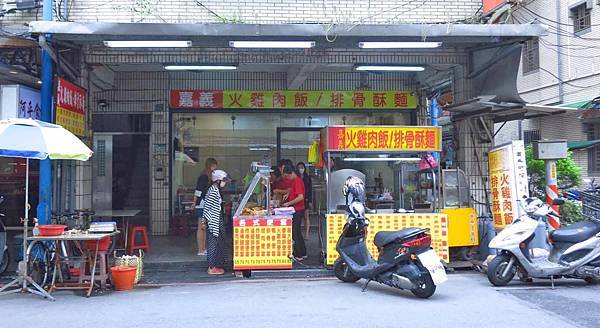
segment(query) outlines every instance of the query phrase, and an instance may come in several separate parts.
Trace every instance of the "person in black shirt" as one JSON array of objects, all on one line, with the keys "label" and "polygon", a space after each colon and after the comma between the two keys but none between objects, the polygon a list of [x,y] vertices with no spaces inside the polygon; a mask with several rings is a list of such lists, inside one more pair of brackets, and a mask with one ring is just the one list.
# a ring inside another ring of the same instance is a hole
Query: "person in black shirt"
[{"label": "person in black shirt", "polygon": [[198,219],[197,242],[198,250],[197,255],[202,256],[206,255],[206,226],[202,220],[204,208],[204,204],[207,191],[211,184],[211,175],[213,171],[217,169],[218,163],[216,159],[212,158],[207,158],[205,162],[205,168],[202,175],[199,176],[197,180],[193,201],[196,211],[196,215]]}]

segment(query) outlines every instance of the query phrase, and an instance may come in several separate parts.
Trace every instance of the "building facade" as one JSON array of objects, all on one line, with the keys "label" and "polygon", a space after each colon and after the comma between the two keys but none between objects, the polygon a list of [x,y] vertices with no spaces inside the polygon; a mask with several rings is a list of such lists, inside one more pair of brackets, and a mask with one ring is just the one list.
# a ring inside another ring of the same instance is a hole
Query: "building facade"
[{"label": "building facade", "polygon": [[[450,94],[453,102],[460,103],[474,98],[471,73],[474,54],[480,47],[486,49],[524,41],[540,34],[540,25],[484,25],[480,1],[308,1],[186,1],[121,0],[112,2],[96,1],[55,1],[54,22],[40,22],[41,7],[15,11],[7,0],[3,4],[2,28],[11,36],[52,34],[53,47],[57,54],[56,74],[67,78],[87,90],[87,129],[95,132],[88,138],[96,154],[90,163],[77,164],[73,176],[73,208],[97,208],[106,201],[105,194],[122,195],[127,192],[123,185],[145,188],[134,198],[118,206],[146,208],[142,216],[154,235],[168,234],[170,219],[177,209],[178,183],[189,186],[199,171],[197,166],[177,178],[176,174],[189,164],[177,162],[172,153],[186,151],[185,142],[190,143],[189,154],[194,155],[197,147],[209,150],[195,159],[202,163],[207,154],[214,155],[229,163],[236,152],[219,153],[207,142],[213,136],[195,135],[188,130],[206,126],[201,120],[216,116],[213,128],[227,137],[243,129],[248,115],[243,109],[219,112],[201,111],[186,113],[172,111],[169,105],[170,91],[175,90],[290,90],[311,91],[406,90],[416,95],[418,104],[413,112],[379,113],[372,108],[362,111],[325,111],[286,113],[271,108],[266,119],[278,118],[272,126],[317,128],[330,124],[414,124],[426,125],[431,123],[427,103],[428,96],[439,92]],[[456,163],[467,172],[477,172],[469,183],[479,191],[476,197],[481,203],[487,198],[485,152],[492,141],[482,137],[482,128],[467,122],[458,122],[454,132],[459,138]],[[269,38],[316,39],[316,48],[302,50],[232,49],[227,42],[235,38],[256,39],[258,35]],[[193,39],[193,46],[185,49],[133,48],[108,48],[103,42],[107,40],[146,40],[158,36],[162,38]],[[361,49],[357,44],[366,40],[440,41],[441,47],[434,49]],[[164,65],[189,65],[198,63],[236,65],[238,70],[230,72],[168,72]],[[355,71],[356,64],[424,66],[423,72],[373,74]],[[123,183],[104,173],[109,159],[126,165],[111,168],[125,178]],[[241,178],[246,172],[232,165],[231,171]],[[123,150],[117,159],[116,147]],[[124,197],[116,196],[112,200],[123,201]],[[272,141],[261,142],[257,148]]]},{"label": "building facade", "polygon": [[[540,139],[565,139],[572,142],[599,139],[597,123],[581,118],[585,106],[593,99],[600,96],[600,58],[596,54],[600,48],[600,5],[599,1],[542,0],[524,2],[517,6],[513,7],[513,11],[508,19],[518,23],[539,22],[547,26],[547,34],[524,43],[518,79],[518,88],[521,98],[527,103],[564,106],[567,112],[558,116],[509,122],[500,131],[494,140],[498,145],[516,139],[522,139],[527,143]],[[573,149],[574,159],[581,168],[584,177],[600,177],[600,170],[597,159],[597,146],[584,149]],[[495,128],[500,129],[501,124],[497,124]]]}]

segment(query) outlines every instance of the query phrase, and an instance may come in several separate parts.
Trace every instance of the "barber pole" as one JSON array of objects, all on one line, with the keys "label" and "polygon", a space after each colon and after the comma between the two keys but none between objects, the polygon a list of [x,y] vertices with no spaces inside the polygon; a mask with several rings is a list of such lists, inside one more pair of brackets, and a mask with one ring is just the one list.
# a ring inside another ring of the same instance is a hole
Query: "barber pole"
[{"label": "barber pole", "polygon": [[[546,202],[553,208],[556,213],[559,213],[559,205],[552,205],[554,199],[558,197],[557,175],[556,168],[556,160],[545,160],[546,178]],[[558,218],[553,216],[549,216],[548,220],[551,226],[555,229],[560,228],[560,222]]]}]

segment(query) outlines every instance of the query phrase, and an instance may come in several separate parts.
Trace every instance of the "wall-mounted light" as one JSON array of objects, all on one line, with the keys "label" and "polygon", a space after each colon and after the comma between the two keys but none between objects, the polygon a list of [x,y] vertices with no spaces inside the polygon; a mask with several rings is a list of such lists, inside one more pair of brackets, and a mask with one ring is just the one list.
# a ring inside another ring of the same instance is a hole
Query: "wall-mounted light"
[{"label": "wall-mounted light", "polygon": [[229,43],[230,47],[237,48],[299,48],[303,49],[308,48],[313,48],[317,44],[313,41],[230,41]]},{"label": "wall-mounted light", "polygon": [[154,40],[140,41],[131,40],[127,41],[105,41],[103,42],[106,47],[117,48],[177,48],[192,47],[192,41],[163,40]]},{"label": "wall-mounted light", "polygon": [[342,160],[349,162],[367,162],[371,161],[384,162],[420,162],[421,158],[414,158],[410,157],[406,158],[396,157],[362,157],[360,158],[345,158]]},{"label": "wall-mounted light", "polygon": [[438,48],[443,44],[440,42],[359,42],[359,47],[365,49],[425,49]]},{"label": "wall-mounted light", "polygon": [[404,66],[384,65],[360,65],[355,67],[355,71],[367,71],[372,72],[376,71],[381,72],[418,72],[426,70],[421,66]]},{"label": "wall-mounted light", "polygon": [[217,70],[236,70],[238,66],[230,65],[168,65],[164,66],[165,71],[166,70],[177,71],[197,71],[208,70],[212,71]]}]

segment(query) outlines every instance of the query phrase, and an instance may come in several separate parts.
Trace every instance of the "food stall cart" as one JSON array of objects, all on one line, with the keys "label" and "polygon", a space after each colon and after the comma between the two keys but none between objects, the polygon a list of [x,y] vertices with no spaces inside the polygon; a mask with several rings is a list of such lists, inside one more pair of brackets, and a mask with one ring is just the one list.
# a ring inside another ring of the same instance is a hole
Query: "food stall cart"
[{"label": "food stall cart", "polygon": [[[441,128],[428,126],[328,126],[321,131],[321,155],[327,186],[327,212],[320,221],[322,254],[326,265],[332,265],[337,258],[336,243],[346,221],[345,201],[342,195],[341,186],[349,175],[355,175],[365,179],[365,174],[352,168],[352,164],[344,164],[365,162],[372,166],[376,163],[386,162],[391,167],[400,167],[394,171],[394,184],[398,193],[404,186],[401,178],[396,179],[401,173],[403,163],[419,163],[428,153],[441,151]],[[386,203],[394,204],[392,208],[386,206],[382,209],[376,208],[367,215],[370,221],[367,243],[370,251],[375,257],[378,253],[377,247],[373,243],[373,238],[377,232],[403,229],[409,227],[421,227],[430,229],[432,240],[432,246],[444,261],[450,262],[449,240],[452,232],[448,214],[441,210],[439,200],[442,185],[434,179],[428,190],[432,197],[429,203],[417,196],[411,209],[405,210],[405,203],[388,199]],[[441,176],[441,171],[438,165],[431,169],[432,176]],[[478,227],[475,220],[474,228]]]},{"label": "food stall cart", "polygon": [[[292,213],[280,213],[278,209],[273,209],[270,186],[270,167],[264,166],[254,163],[251,170],[256,173],[251,182],[247,185],[246,190],[233,216],[233,270],[243,272],[244,276],[249,277],[252,270],[271,269],[292,269]],[[252,202],[252,198],[256,197],[255,188],[262,183],[265,197],[254,200],[262,203]]]},{"label": "food stall cart", "polygon": [[[470,261],[476,253],[478,243],[478,219],[476,211],[472,204],[470,190],[465,173],[458,168],[437,170],[428,168],[419,171],[419,177],[418,192],[423,203],[416,205],[425,211],[438,211],[448,215],[448,246],[450,249],[451,261]],[[438,184],[441,186],[441,194],[437,195],[433,191]]]}]

